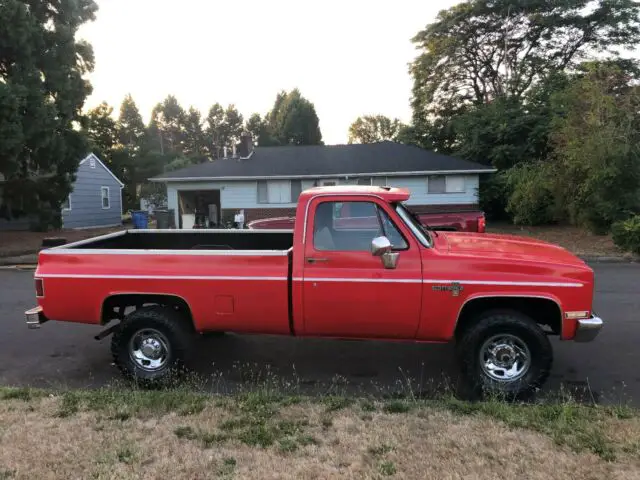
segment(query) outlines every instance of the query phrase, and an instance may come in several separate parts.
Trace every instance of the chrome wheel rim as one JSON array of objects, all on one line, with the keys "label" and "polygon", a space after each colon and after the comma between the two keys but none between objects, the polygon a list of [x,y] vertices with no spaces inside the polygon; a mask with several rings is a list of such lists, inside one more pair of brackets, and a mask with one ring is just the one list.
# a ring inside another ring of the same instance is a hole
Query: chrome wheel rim
[{"label": "chrome wheel rim", "polygon": [[491,337],[485,341],[480,350],[480,363],[483,373],[492,380],[502,382],[513,382],[519,380],[526,375],[531,365],[531,355],[529,349],[524,341],[518,337],[510,334],[499,334]]},{"label": "chrome wheel rim", "polygon": [[170,352],[169,342],[165,335],[157,330],[148,328],[140,330],[133,335],[129,343],[129,354],[132,361],[139,367],[148,371],[155,371],[161,369],[167,364]]}]

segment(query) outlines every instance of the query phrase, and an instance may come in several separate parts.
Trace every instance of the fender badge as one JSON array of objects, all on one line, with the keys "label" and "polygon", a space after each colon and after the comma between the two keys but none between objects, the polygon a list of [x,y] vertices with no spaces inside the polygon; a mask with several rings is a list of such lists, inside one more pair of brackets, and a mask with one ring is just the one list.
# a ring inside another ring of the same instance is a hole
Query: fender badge
[{"label": "fender badge", "polygon": [[453,296],[459,296],[459,295],[463,290],[463,286],[459,284],[461,283],[455,282],[454,282],[449,285],[436,285],[432,286],[432,290],[435,291],[451,291]]}]

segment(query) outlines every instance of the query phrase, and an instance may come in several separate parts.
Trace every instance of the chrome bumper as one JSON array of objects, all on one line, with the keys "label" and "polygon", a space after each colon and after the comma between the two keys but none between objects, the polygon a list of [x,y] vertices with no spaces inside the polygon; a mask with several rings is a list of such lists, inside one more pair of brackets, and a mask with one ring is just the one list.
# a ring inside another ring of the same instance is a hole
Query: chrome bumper
[{"label": "chrome bumper", "polygon": [[600,317],[593,315],[590,318],[586,319],[577,320],[577,327],[575,335],[573,340],[577,342],[589,342],[595,339],[595,338],[599,333],[602,328],[604,322]]},{"label": "chrome bumper", "polygon": [[25,316],[26,324],[29,329],[36,329],[40,328],[41,324],[45,323],[49,319],[44,315],[42,307],[38,306],[26,311]]}]

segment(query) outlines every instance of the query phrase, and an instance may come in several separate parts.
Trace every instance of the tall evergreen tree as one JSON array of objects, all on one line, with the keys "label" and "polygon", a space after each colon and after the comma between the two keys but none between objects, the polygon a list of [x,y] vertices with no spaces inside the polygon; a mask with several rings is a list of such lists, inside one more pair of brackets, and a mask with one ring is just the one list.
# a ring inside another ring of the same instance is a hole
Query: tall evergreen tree
[{"label": "tall evergreen tree", "polygon": [[75,39],[78,28],[83,24],[94,19],[97,6],[93,0],[3,0],[0,4],[0,98],[0,172],[4,178],[2,216],[11,217],[20,208],[25,213],[39,214],[41,227],[60,224],[60,205],[69,193],[80,160],[87,152],[87,143],[83,134],[77,127],[83,120],[81,109],[92,87],[84,77],[95,67],[91,45]]},{"label": "tall evergreen tree", "polygon": [[195,161],[199,161],[204,158],[205,150],[205,137],[200,112],[193,107],[190,107],[184,118],[184,123],[183,127],[184,133],[184,154]]},{"label": "tall evergreen tree", "polygon": [[206,142],[210,157],[214,159],[220,158],[223,154],[224,139],[223,136],[223,125],[225,117],[225,112],[223,107],[218,102],[209,109],[206,120],[206,127],[205,132],[206,138]]},{"label": "tall evergreen tree", "polygon": [[127,94],[124,99],[120,107],[120,111],[118,119],[118,136],[120,144],[134,151],[138,151],[142,148],[145,132],[145,126],[142,117],[134,100],[130,94]]},{"label": "tall evergreen tree", "polygon": [[112,152],[118,143],[118,133],[116,121],[113,117],[113,108],[104,101],[96,107],[87,112],[85,124],[85,132],[89,140],[90,145],[90,149],[104,161],[110,163]]},{"label": "tall evergreen tree", "polygon": [[152,116],[160,135],[160,139],[162,143],[161,148],[164,154],[180,155],[183,151],[184,133],[184,121],[186,113],[177,100],[175,96],[169,95],[163,102],[154,108],[154,112]]},{"label": "tall evergreen tree", "polygon": [[266,116],[271,135],[279,145],[309,145],[322,144],[322,136],[319,125],[319,120],[315,110],[315,106],[310,101],[303,97],[297,88],[289,92],[280,92],[277,96],[272,109]]},{"label": "tall evergreen tree", "polygon": [[219,103],[215,103],[209,110],[206,121],[207,125],[205,130],[206,136],[206,142],[210,157],[215,159],[223,156],[225,146],[229,155],[234,145],[239,142],[243,129],[243,116],[238,111],[234,104],[230,104],[225,110]]}]

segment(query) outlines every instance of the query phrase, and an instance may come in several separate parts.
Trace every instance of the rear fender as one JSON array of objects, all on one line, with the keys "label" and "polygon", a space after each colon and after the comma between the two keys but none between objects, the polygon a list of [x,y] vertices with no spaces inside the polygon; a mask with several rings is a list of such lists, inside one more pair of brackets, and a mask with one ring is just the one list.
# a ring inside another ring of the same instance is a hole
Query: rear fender
[{"label": "rear fender", "polygon": [[113,316],[113,308],[118,307],[135,307],[152,304],[169,306],[178,309],[184,313],[185,318],[196,331],[196,329],[191,307],[185,298],[175,294],[146,293],[142,292],[120,292],[113,293],[104,299],[101,306],[100,318],[102,326],[114,319],[122,319],[124,311],[120,311],[119,315]]}]

